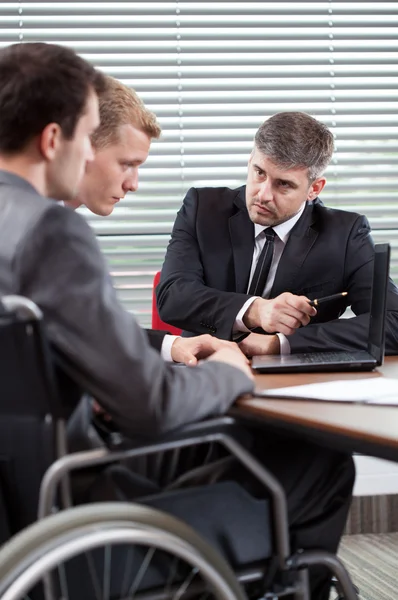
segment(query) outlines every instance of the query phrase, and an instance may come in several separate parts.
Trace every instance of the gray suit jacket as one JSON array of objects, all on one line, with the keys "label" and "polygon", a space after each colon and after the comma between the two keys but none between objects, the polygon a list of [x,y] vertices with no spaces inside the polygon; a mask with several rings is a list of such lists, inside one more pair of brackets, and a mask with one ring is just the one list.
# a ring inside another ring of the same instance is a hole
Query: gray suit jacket
[{"label": "gray suit jacket", "polygon": [[231,366],[215,362],[207,362],[195,368],[176,368],[163,362],[158,352],[150,347],[146,335],[129,312],[123,309],[116,296],[107,267],[92,230],[81,216],[60,206],[54,201],[41,197],[27,181],[5,171],[0,171],[0,295],[19,294],[29,297],[42,308],[48,337],[73,366],[77,379],[103,406],[110,413],[118,427],[127,434],[154,435],[205,417],[225,412],[238,396],[252,390],[253,384],[243,373]]}]

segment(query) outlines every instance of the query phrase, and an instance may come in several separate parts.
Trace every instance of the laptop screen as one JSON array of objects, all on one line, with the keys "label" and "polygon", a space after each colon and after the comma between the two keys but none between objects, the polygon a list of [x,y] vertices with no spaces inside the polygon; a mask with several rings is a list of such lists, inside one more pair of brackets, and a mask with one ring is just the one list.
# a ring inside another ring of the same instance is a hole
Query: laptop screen
[{"label": "laptop screen", "polygon": [[390,257],[390,244],[375,244],[375,253],[373,279],[370,314],[368,352],[377,360],[378,364],[381,364],[384,356],[385,317]]}]

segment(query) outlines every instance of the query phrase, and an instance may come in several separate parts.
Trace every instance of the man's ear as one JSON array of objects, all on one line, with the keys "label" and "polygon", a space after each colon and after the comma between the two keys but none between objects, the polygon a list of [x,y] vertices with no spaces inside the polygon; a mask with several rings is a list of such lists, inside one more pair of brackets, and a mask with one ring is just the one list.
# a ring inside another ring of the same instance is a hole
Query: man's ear
[{"label": "man's ear", "polygon": [[39,138],[39,149],[44,158],[49,161],[53,161],[56,155],[62,141],[62,131],[60,127],[57,123],[49,123],[43,130]]},{"label": "man's ear", "polygon": [[312,200],[316,198],[320,193],[323,189],[326,183],[326,178],[321,177],[323,178],[316,179],[311,185],[308,193],[307,200]]}]

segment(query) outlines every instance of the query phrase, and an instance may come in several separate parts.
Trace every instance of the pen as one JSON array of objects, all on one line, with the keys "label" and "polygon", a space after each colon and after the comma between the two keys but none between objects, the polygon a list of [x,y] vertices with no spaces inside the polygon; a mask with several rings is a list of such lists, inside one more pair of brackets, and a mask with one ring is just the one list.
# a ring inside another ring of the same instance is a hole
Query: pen
[{"label": "pen", "polygon": [[332,295],[317,299],[311,300],[310,303],[311,306],[316,307],[319,305],[329,301],[332,301],[348,294],[348,292],[342,292],[340,293],[334,294]]}]

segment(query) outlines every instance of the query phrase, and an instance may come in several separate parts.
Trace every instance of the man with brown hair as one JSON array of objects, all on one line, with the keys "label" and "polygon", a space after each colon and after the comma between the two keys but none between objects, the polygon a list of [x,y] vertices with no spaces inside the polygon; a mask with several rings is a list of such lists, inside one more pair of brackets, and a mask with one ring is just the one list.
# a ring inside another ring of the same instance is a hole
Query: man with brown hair
[{"label": "man with brown hair", "polygon": [[[75,196],[86,165],[93,157],[90,136],[99,124],[97,93],[104,89],[104,76],[88,63],[66,48],[55,45],[34,43],[10,45],[0,51],[0,167],[6,180],[10,173],[32,182],[40,194],[60,200],[70,200]],[[2,190],[6,189],[4,181]]]},{"label": "man with brown hair", "polygon": [[108,412],[117,426],[128,435],[155,435],[211,415],[224,413],[236,397],[253,389],[253,378],[245,357],[232,345],[224,347],[193,369],[173,369],[149,346],[146,336],[132,315],[122,307],[116,296],[109,274],[93,232],[81,216],[60,206],[55,200],[70,199],[74,197],[87,163],[94,159],[90,138],[99,123],[97,89],[100,93],[104,87],[103,76],[70,49],[61,46],[39,43],[14,44],[0,51],[0,258],[0,296],[15,294],[28,297],[41,308],[48,335],[52,343],[68,360],[77,380]]}]

